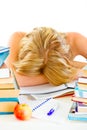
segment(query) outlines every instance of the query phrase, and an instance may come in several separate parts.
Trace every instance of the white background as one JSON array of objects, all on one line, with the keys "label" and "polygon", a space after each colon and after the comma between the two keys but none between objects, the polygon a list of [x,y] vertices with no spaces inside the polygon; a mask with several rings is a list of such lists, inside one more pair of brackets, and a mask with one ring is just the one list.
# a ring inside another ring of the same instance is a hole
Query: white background
[{"label": "white background", "polygon": [[28,32],[32,30],[34,27],[43,26],[49,26],[60,31],[65,32],[72,31],[79,32],[86,36],[87,36],[87,0],[0,0],[0,45],[7,45],[11,34],[16,31],[24,31]]}]

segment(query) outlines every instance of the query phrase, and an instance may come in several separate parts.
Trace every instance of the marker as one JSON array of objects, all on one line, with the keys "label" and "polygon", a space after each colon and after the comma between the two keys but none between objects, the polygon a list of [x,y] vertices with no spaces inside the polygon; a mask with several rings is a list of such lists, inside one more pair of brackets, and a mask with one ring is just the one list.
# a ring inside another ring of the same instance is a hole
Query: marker
[{"label": "marker", "polygon": [[59,105],[56,105],[48,111],[47,115],[50,116],[51,115],[57,110],[58,106]]}]

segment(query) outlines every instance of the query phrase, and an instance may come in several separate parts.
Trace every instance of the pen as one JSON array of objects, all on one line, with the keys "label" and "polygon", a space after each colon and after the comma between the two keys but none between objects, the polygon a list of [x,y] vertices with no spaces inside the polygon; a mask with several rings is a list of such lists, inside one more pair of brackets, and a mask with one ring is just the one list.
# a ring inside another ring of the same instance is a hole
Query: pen
[{"label": "pen", "polygon": [[58,105],[55,105],[54,107],[50,109],[47,113],[48,116],[52,115],[57,109],[58,107]]}]

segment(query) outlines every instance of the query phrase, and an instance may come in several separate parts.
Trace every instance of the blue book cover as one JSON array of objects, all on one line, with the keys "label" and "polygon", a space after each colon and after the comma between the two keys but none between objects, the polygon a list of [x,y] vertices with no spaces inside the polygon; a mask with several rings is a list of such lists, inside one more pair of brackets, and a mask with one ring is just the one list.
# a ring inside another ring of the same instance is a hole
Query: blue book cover
[{"label": "blue book cover", "polygon": [[69,112],[68,117],[69,120],[82,121],[87,121],[87,114],[86,113],[84,114],[77,112],[77,103],[75,102],[74,101],[71,107]]},{"label": "blue book cover", "polygon": [[9,47],[0,47],[0,68],[2,66],[5,60],[9,54]]}]

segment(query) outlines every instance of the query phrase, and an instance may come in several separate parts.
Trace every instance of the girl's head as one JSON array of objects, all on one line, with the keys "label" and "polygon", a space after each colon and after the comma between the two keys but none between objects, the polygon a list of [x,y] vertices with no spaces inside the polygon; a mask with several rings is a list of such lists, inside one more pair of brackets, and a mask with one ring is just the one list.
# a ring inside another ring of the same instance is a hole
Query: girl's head
[{"label": "girl's head", "polygon": [[33,30],[33,31],[27,34],[21,39],[20,44],[19,52],[17,57],[17,61],[14,64],[14,66],[17,72],[26,75],[35,75],[44,74],[50,83],[54,85],[58,85],[69,82],[73,79],[77,72],[77,70],[72,64],[72,54],[70,49],[69,44],[66,43],[66,35],[63,33],[59,33],[55,30],[51,28],[45,27],[39,27],[34,29]]}]

